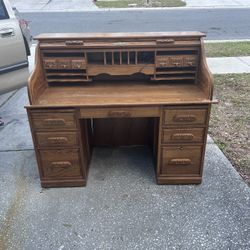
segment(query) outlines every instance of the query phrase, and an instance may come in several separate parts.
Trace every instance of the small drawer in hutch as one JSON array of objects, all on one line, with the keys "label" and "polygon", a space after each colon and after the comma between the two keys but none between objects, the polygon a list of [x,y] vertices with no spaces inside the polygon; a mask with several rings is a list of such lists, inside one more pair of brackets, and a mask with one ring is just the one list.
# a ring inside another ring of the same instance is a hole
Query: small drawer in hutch
[{"label": "small drawer in hutch", "polygon": [[80,165],[80,161],[78,149],[64,149],[60,150],[40,150],[39,153],[41,161],[42,172],[44,177],[47,178],[52,178],[73,177],[79,177],[82,175]]},{"label": "small drawer in hutch", "polygon": [[161,68],[171,68],[188,67],[195,67],[197,64],[197,56],[195,55],[191,55],[185,56],[182,55],[178,56],[156,56],[156,67]]},{"label": "small drawer in hutch", "polygon": [[176,176],[183,175],[187,176],[188,175],[199,175],[200,173],[200,169],[202,154],[202,146],[164,146],[163,148],[162,146],[161,159],[161,175]]},{"label": "small drawer in hutch", "polygon": [[76,129],[76,123],[75,116],[73,112],[61,112],[63,113],[57,112],[31,112],[31,117],[32,123],[34,128],[39,130],[51,130],[49,129],[56,130],[65,130]]},{"label": "small drawer in hutch", "polygon": [[206,125],[207,115],[207,109],[205,108],[195,108],[181,109],[183,108],[177,109],[179,108],[173,109],[166,109],[168,108],[164,109],[164,116],[163,121],[164,125],[190,125]]},{"label": "small drawer in hutch", "polygon": [[162,139],[162,143],[202,143],[204,138],[204,128],[184,128],[176,129],[168,128],[164,128],[163,131]]},{"label": "small drawer in hutch", "polygon": [[39,148],[48,147],[76,147],[78,146],[77,133],[75,132],[36,132],[36,136],[37,142]]}]

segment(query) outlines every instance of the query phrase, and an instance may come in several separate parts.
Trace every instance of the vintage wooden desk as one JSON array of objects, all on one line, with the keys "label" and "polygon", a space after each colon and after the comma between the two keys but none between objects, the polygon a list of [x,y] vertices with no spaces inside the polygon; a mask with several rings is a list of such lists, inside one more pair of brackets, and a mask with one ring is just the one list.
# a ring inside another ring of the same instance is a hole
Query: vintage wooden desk
[{"label": "vintage wooden desk", "polygon": [[35,68],[29,80],[28,89],[30,104],[27,108],[35,149],[42,187],[77,186],[85,186],[93,147],[108,145],[114,146],[125,145],[147,145],[152,148],[155,159],[156,179],[158,184],[182,184],[201,183],[204,157],[210,110],[212,102],[213,81],[206,63],[203,41],[204,34],[197,32],[180,32],[176,33],[103,33],[69,34],[45,34],[35,37],[38,41]]}]

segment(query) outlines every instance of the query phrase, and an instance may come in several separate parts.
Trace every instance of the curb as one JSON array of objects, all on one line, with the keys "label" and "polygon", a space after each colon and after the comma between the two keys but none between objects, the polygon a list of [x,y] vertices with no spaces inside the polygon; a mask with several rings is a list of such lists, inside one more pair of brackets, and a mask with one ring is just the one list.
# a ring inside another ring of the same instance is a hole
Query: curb
[{"label": "curb", "polygon": [[198,6],[187,7],[189,6],[183,7],[164,7],[140,8],[100,8],[94,9],[96,8],[83,10],[77,9],[76,11],[75,9],[69,10],[71,9],[63,10],[42,10],[44,9],[38,10],[32,10],[26,9],[28,10],[22,10],[18,9],[19,12],[22,13],[29,13],[48,12],[99,12],[104,11],[102,12],[115,11],[144,11],[163,10],[204,10],[209,9],[207,10],[224,9],[250,9],[250,5],[240,6],[236,6],[208,6],[204,7]]}]

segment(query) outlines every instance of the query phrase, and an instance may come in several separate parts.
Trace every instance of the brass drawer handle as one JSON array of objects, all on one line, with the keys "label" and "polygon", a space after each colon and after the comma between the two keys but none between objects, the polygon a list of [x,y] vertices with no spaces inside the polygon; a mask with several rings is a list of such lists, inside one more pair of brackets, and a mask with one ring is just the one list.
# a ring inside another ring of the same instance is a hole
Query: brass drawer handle
[{"label": "brass drawer handle", "polygon": [[108,114],[109,117],[131,117],[131,113],[126,111],[109,111]]},{"label": "brass drawer handle", "polygon": [[193,115],[175,115],[173,119],[175,122],[194,122],[196,119],[197,118]]},{"label": "brass drawer handle", "polygon": [[190,61],[186,63],[190,66],[194,66],[195,64],[195,62]]},{"label": "brass drawer handle", "polygon": [[189,159],[184,159],[186,158],[182,159],[172,159],[170,160],[170,164],[177,165],[191,165],[191,160]]},{"label": "brass drawer handle", "polygon": [[189,141],[193,140],[194,136],[192,133],[176,133],[172,135],[172,139],[175,140],[187,140]]},{"label": "brass drawer handle", "polygon": [[84,44],[83,41],[73,40],[71,41],[65,41],[65,45],[83,45]]},{"label": "brass drawer handle", "polygon": [[46,125],[57,125],[62,126],[66,125],[66,123],[64,119],[46,119],[42,122]]},{"label": "brass drawer handle", "polygon": [[68,139],[65,137],[49,137],[48,140],[50,143],[57,144],[63,144],[68,142]]},{"label": "brass drawer handle", "polygon": [[173,65],[178,66],[180,66],[182,64],[178,62],[173,62]]},{"label": "brass drawer handle", "polygon": [[60,161],[58,162],[51,162],[50,167],[53,168],[66,169],[72,167],[72,166],[71,162],[67,161]]}]

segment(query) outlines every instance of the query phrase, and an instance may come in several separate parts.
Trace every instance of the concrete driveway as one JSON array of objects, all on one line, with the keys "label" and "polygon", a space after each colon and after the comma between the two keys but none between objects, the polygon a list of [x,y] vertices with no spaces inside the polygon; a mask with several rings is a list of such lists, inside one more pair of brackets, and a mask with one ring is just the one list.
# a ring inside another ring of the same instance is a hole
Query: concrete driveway
[{"label": "concrete driveway", "polygon": [[32,250],[71,249],[190,249],[194,250],[209,249],[250,249],[250,189],[242,180],[230,163],[209,137],[207,147],[204,171],[204,179],[202,185],[189,185],[157,186],[155,182],[152,158],[149,150],[143,147],[95,148],[91,164],[87,188],[66,188],[44,189],[40,187],[38,172],[26,114],[23,106],[28,103],[26,87],[17,91],[0,97],[0,113],[5,121],[5,126],[0,129],[0,249]]}]

